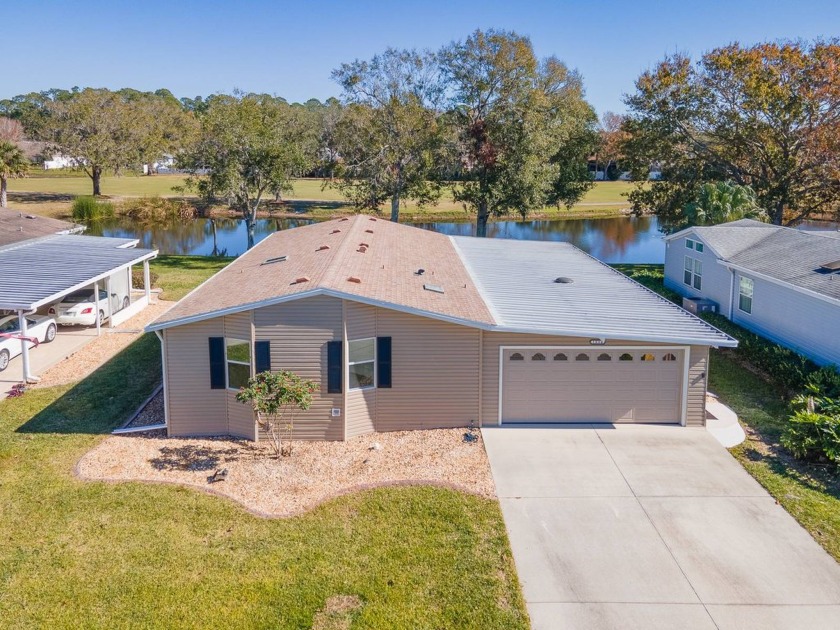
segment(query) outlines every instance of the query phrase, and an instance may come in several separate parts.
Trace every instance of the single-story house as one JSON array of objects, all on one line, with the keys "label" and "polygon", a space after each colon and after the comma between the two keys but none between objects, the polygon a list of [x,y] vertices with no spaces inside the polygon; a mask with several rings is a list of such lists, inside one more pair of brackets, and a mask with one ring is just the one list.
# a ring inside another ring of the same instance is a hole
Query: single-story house
[{"label": "single-story house", "polygon": [[0,246],[4,246],[34,238],[58,234],[80,234],[87,228],[83,225],[67,222],[62,220],[25,213],[7,208],[0,208]]},{"label": "single-story house", "polygon": [[256,440],[259,432],[251,408],[234,400],[237,390],[257,371],[286,369],[321,384],[310,409],[296,416],[295,439],[342,439],[376,431],[543,422],[669,423],[704,426],[709,346],[736,346],[735,340],[569,244],[455,237],[362,215],[276,232],[208,280],[149,326],[161,338],[166,422],[170,436],[228,434]]},{"label": "single-story house", "polygon": [[665,285],[689,298],[711,300],[719,312],[741,326],[797,351],[820,364],[840,364],[840,231],[804,231],[745,219],[715,226],[691,227],[666,237]]}]

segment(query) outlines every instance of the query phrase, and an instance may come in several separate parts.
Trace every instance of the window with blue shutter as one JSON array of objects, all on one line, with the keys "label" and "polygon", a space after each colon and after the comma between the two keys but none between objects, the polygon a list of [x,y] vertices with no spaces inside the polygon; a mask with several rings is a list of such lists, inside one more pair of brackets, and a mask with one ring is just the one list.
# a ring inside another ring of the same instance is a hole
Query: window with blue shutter
[{"label": "window with blue shutter", "polygon": [[226,367],[224,337],[209,337],[210,383],[211,389],[225,389],[226,385],[226,378],[225,373]]},{"label": "window with blue shutter", "polygon": [[376,347],[377,364],[376,368],[377,372],[377,387],[382,388],[392,388],[392,337],[378,337]]},{"label": "window with blue shutter", "polygon": [[342,393],[343,354],[342,347],[343,341],[329,341],[327,344],[327,375],[328,379],[327,388],[327,393]]},{"label": "window with blue shutter", "polygon": [[262,372],[271,371],[270,345],[270,341],[265,340],[263,341],[255,341],[254,346],[255,366],[255,370],[257,374]]}]

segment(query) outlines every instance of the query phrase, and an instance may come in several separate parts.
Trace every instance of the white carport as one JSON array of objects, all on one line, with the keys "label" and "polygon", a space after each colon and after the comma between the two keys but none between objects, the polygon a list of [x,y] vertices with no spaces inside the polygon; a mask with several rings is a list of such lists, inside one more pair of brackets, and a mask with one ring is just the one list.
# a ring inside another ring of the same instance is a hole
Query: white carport
[{"label": "white carport", "polygon": [[[99,309],[99,289],[102,283],[109,285],[111,276],[121,271],[128,271],[133,265],[142,264],[144,269],[144,293],[120,313],[124,319],[143,309],[150,301],[149,261],[157,256],[157,250],[137,249],[138,240],[61,234],[32,239],[0,247],[0,309],[17,313],[19,319],[21,337],[26,337],[27,331],[26,315],[34,313],[38,308],[60,301],[64,296],[93,284],[97,313]],[[33,382],[37,380],[30,372],[28,343],[24,338],[20,339],[24,382]],[[116,322],[112,316],[108,321],[112,327]],[[97,335],[101,325],[97,320]]]}]

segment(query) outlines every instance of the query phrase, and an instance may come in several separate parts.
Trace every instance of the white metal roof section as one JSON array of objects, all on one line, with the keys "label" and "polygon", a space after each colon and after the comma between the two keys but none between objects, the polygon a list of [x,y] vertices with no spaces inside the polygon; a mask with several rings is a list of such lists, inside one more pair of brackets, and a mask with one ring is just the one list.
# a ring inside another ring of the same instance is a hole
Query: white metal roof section
[{"label": "white metal roof section", "polygon": [[451,237],[485,300],[497,319],[497,330],[528,333],[734,347],[738,343],[722,332],[568,243]]},{"label": "white metal roof section", "polygon": [[71,235],[56,235],[20,242],[0,248],[0,309],[16,310],[20,309],[31,310],[52,302],[70,292],[89,285],[131,265],[153,258],[157,255],[157,250],[137,249],[133,247],[138,242],[134,239],[125,239]]}]

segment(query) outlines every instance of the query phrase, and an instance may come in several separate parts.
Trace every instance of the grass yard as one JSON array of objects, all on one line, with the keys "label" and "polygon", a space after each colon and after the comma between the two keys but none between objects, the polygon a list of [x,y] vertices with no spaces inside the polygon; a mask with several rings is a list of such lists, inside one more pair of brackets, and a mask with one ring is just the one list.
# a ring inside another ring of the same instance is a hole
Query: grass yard
[{"label": "grass yard", "polygon": [[[709,371],[709,390],[718,395],[722,401],[736,412],[747,432],[747,441],[729,451],[791,514],[840,563],[840,471],[826,466],[804,463],[796,460],[778,443],[789,414],[789,407],[781,392],[773,385],[738,360],[737,351],[712,349]],[[663,265],[615,265],[616,268],[650,288],[672,299],[677,295],[663,287]]]},{"label": "grass yard", "polygon": [[[136,483],[114,484],[81,482],[72,473],[77,460],[131,413],[160,380],[160,351],[156,336],[147,334],[86,379],[73,385],[31,390],[20,398],[0,402],[0,512],[4,521],[0,542],[0,626],[65,628],[88,627],[267,627],[366,628],[526,628],[528,623],[498,503],[444,489],[413,487],[372,490],[328,502],[307,515],[287,520],[263,520],[220,498],[179,487]],[[194,257],[161,257],[152,265],[167,298],[176,299],[229,260]]]},{"label": "grass yard", "polygon": [[[91,180],[83,174],[61,177],[53,175],[41,176],[37,174],[29,177],[9,180],[10,204],[28,212],[64,218],[69,215],[70,204],[75,196],[91,194]],[[549,207],[531,215],[535,218],[590,218],[619,215],[629,205],[623,195],[631,190],[632,184],[628,182],[598,182],[573,209]],[[323,186],[324,181],[320,179],[299,179],[294,181],[294,190],[278,209],[319,218],[353,211],[336,188]],[[151,176],[125,175],[120,177],[102,176],[102,190],[104,195],[116,198],[151,196],[175,197],[184,195],[171,189],[184,184],[184,177],[177,175],[161,175]],[[410,201],[403,204],[402,213],[407,220],[464,220],[472,218],[460,204],[455,202],[447,190],[438,205],[420,208]],[[383,212],[389,212],[389,207],[383,206]]]}]

